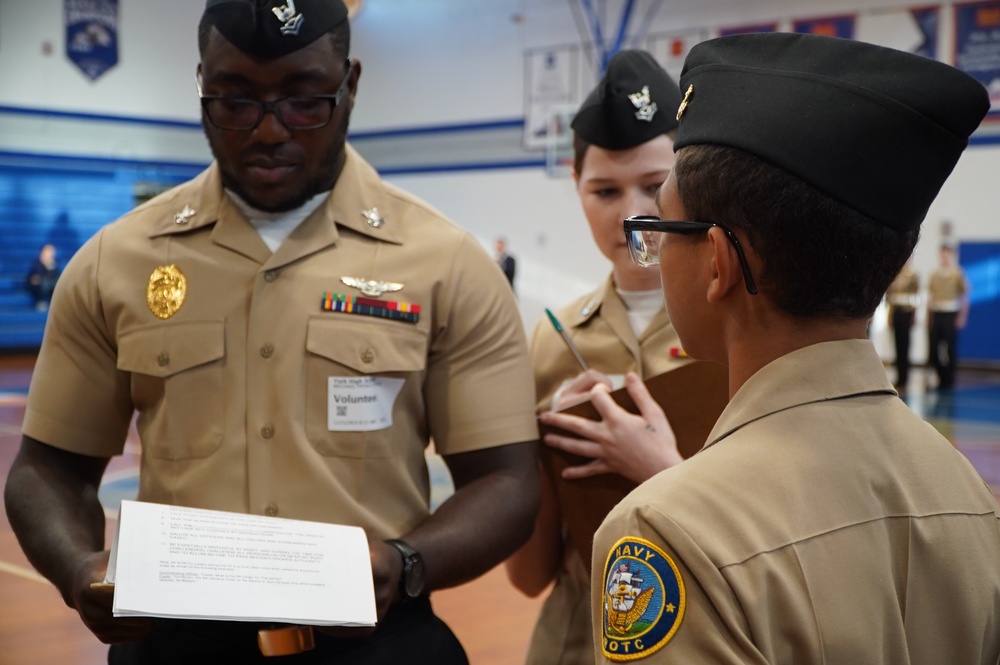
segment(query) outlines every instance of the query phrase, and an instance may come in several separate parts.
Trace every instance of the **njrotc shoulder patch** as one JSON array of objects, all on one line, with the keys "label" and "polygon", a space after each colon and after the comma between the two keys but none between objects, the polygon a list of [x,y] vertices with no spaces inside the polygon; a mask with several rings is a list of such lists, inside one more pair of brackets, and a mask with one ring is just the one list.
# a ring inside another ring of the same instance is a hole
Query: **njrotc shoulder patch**
[{"label": "njrotc shoulder patch", "polygon": [[653,544],[640,538],[626,537],[618,541],[609,554],[604,571],[603,634],[603,655],[613,661],[627,661],[641,659],[654,653],[666,644],[676,633],[682,622],[686,596],[682,578],[674,560]]}]

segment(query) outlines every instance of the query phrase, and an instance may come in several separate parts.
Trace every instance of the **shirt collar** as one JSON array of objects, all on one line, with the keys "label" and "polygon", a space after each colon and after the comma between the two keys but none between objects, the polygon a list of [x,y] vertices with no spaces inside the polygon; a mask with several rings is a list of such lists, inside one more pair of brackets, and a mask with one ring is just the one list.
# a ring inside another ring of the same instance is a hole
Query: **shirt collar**
[{"label": "shirt collar", "polygon": [[772,414],[802,405],[863,394],[896,394],[886,375],[880,358],[869,340],[842,340],[811,345],[780,357],[759,370],[739,389],[725,409],[710,434],[706,447],[713,445],[747,424]]},{"label": "shirt collar", "polygon": [[[372,238],[396,244],[403,244],[402,220],[394,217],[395,199],[386,196],[387,188],[375,170],[349,144],[345,144],[345,164],[330,196],[324,204],[335,224]],[[172,191],[171,195],[155,204],[164,209],[150,232],[150,237],[188,232],[217,223],[222,217],[223,208],[229,205],[234,212],[236,207],[223,190],[218,164],[214,162],[196,178]],[[377,226],[373,225],[365,214],[375,209],[384,222]],[[241,222],[249,223],[239,214]]]}]

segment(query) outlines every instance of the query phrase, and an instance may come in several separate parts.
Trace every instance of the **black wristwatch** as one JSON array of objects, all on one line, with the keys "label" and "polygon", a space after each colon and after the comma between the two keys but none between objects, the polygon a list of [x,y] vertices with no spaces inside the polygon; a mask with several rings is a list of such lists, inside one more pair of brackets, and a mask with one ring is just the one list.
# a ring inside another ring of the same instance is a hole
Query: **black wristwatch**
[{"label": "black wristwatch", "polygon": [[425,586],[425,566],[421,554],[407,543],[401,540],[395,539],[386,542],[398,550],[402,556],[403,562],[402,571],[400,579],[400,590],[403,601],[411,600],[423,595]]}]

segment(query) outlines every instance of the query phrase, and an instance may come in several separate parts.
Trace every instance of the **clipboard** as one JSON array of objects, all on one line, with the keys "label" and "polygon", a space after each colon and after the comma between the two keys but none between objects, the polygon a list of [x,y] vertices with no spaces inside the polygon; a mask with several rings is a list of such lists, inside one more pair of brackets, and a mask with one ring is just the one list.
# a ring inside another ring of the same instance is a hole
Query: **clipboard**
[{"label": "clipboard", "polygon": [[[644,381],[654,399],[663,409],[676,437],[680,454],[686,459],[700,450],[729,400],[728,389],[728,370],[722,365],[705,361],[695,361]],[[578,480],[564,480],[561,476],[562,469],[586,463],[590,459],[542,445],[541,456],[543,467],[556,492],[557,501],[568,531],[568,545],[578,551],[589,571],[594,534],[609,512],[637,485],[632,481],[616,474],[606,474]],[[593,404],[588,401],[560,410],[565,413],[595,420],[600,418]],[[631,413],[638,414],[638,409],[624,387],[610,393],[615,402]],[[569,434],[557,428],[541,425],[541,435],[550,432]]]}]

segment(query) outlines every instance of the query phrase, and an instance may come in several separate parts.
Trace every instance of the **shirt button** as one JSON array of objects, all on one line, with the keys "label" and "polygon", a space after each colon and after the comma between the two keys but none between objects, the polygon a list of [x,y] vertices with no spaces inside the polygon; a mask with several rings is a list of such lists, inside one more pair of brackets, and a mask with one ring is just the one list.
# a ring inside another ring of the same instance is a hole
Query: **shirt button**
[{"label": "shirt button", "polygon": [[361,353],[361,358],[364,363],[371,363],[375,358],[375,353],[370,347]]},{"label": "shirt button", "polygon": [[158,365],[162,367],[168,365],[170,361],[169,355],[165,352],[161,352],[157,357],[157,361]]},{"label": "shirt button", "polygon": [[273,503],[267,505],[264,512],[266,516],[274,517],[278,515],[278,507]]},{"label": "shirt button", "polygon": [[273,270],[270,270],[264,273],[264,278],[266,282],[270,283],[275,281],[277,277],[277,272]]},{"label": "shirt button", "polygon": [[261,436],[265,439],[271,439],[274,434],[274,427],[270,425],[266,425],[261,428]]},{"label": "shirt button", "polygon": [[260,351],[260,355],[265,358],[270,358],[273,353],[273,346],[269,344],[266,344],[261,347]]}]

